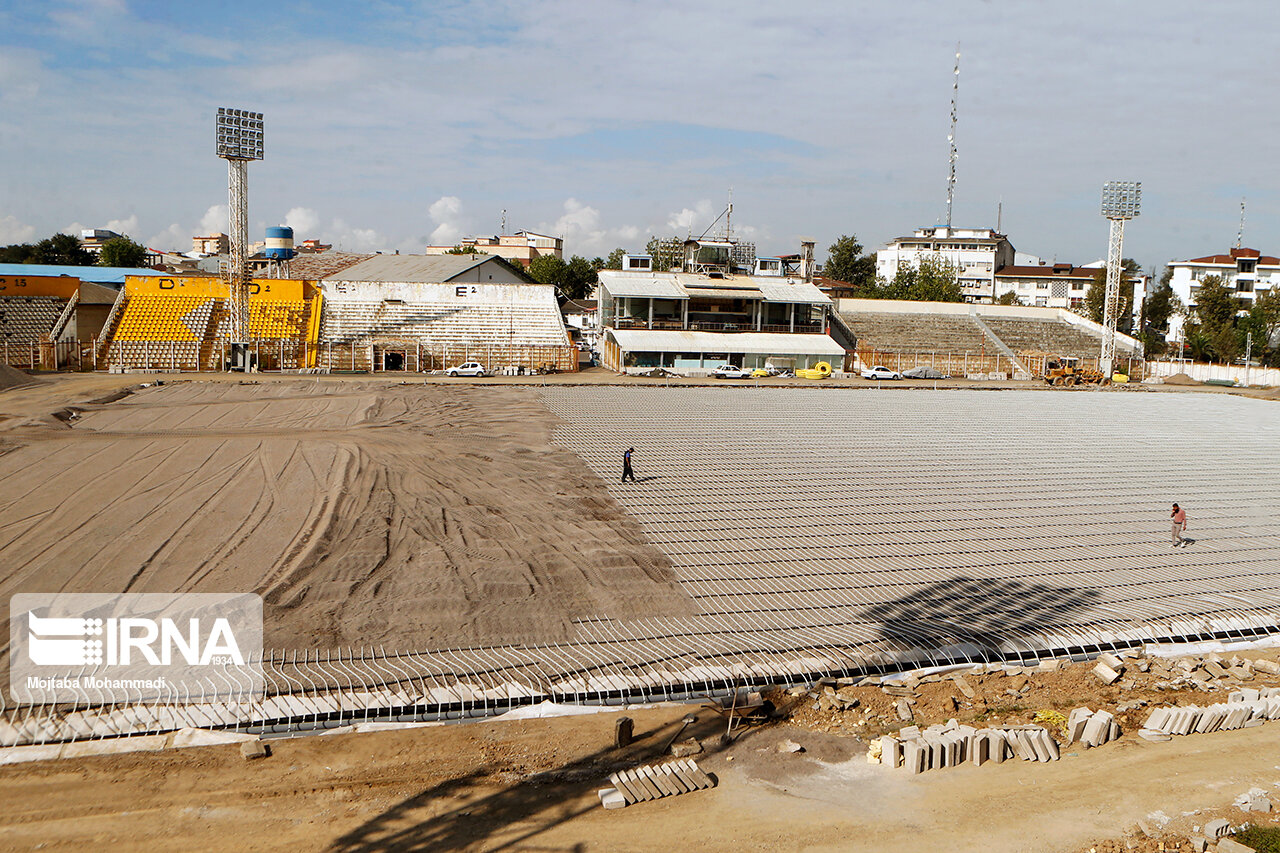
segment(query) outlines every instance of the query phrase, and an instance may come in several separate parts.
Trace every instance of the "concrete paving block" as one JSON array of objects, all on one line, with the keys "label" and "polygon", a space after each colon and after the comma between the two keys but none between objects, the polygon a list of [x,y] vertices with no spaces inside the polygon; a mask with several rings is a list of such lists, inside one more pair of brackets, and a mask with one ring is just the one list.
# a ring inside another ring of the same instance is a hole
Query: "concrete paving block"
[{"label": "concrete paving block", "polygon": [[648,799],[659,799],[664,796],[664,792],[650,776],[646,768],[641,767],[634,770],[634,776],[637,782],[642,785],[648,794]]},{"label": "concrete paving block", "polygon": [[898,736],[902,739],[906,740],[918,738],[921,733],[919,726],[915,725],[901,727],[899,731]]},{"label": "concrete paving block", "polygon": [[629,803],[638,802],[640,799],[632,789],[623,772],[616,772],[609,775],[608,780],[613,787],[620,791]]},{"label": "concrete paving block", "polygon": [[1161,731],[1143,728],[1138,731],[1139,736],[1149,741],[1156,742],[1168,741],[1172,739],[1172,735],[1166,733]]},{"label": "concrete paving block", "polygon": [[902,741],[891,735],[886,735],[881,738],[881,763],[893,768],[901,766],[903,758],[903,750]]},{"label": "concrete paving block", "polygon": [[1067,724],[1068,744],[1073,743],[1079,740],[1083,732],[1085,726],[1092,715],[1093,711],[1087,707],[1078,707],[1069,712]]},{"label": "concrete paving block", "polygon": [[1206,838],[1198,836],[1193,836],[1189,838],[1193,853],[1204,853],[1207,849],[1208,841]]},{"label": "concrete paving block", "polygon": [[1113,670],[1118,671],[1123,667],[1123,662],[1121,658],[1111,653],[1103,652],[1097,656],[1097,661],[1104,664]]},{"label": "concrete paving block", "polygon": [[1038,761],[1045,762],[1054,760],[1053,752],[1049,745],[1050,739],[1046,731],[1034,732],[1028,732],[1028,738],[1032,746],[1036,752]]},{"label": "concrete paving block", "polygon": [[663,775],[668,784],[675,788],[677,794],[687,793],[695,790],[692,784],[686,782],[680,773],[674,768],[668,764],[657,768]]},{"label": "concrete paving block", "polygon": [[241,742],[240,749],[240,753],[243,759],[250,760],[264,759],[270,756],[270,751],[267,745],[260,740]]},{"label": "concrete paving block", "polygon": [[598,796],[602,804],[605,809],[618,809],[626,807],[628,803],[626,798],[617,788],[604,788],[597,791]]},{"label": "concrete paving block", "polygon": [[969,739],[969,762],[975,766],[980,766],[990,759],[990,754],[991,742],[988,732],[984,731],[978,731]]},{"label": "concrete paving block", "polygon": [[1247,811],[1253,811],[1267,813],[1271,812],[1273,807],[1271,801],[1265,797],[1255,797],[1248,802]]},{"label": "concrete paving block", "polygon": [[1109,741],[1117,740],[1120,736],[1121,732],[1117,721],[1113,718],[1109,725],[1107,739]]},{"label": "concrete paving block", "polygon": [[1262,658],[1252,660],[1252,664],[1255,670],[1260,670],[1272,674],[1280,674],[1280,663]]},{"label": "concrete paving block", "polygon": [[1217,846],[1218,853],[1255,853],[1255,849],[1246,845],[1237,842],[1232,839],[1223,837],[1219,840]]},{"label": "concrete paving block", "polygon": [[1265,720],[1258,718],[1251,718],[1243,724],[1242,728],[1251,728],[1260,726],[1264,724]]},{"label": "concrete paving block", "polygon": [[1168,722],[1170,718],[1170,708],[1156,708],[1150,714],[1144,728],[1154,731],[1165,731]]},{"label": "concrete paving block", "polygon": [[974,698],[976,694],[973,688],[967,680],[963,676],[957,675],[952,678],[956,686],[965,697],[970,699]]},{"label": "concrete paving block", "polygon": [[1228,820],[1219,818],[1208,822],[1204,825],[1203,831],[1210,840],[1216,840],[1222,838],[1229,832],[1230,824]]},{"label": "concrete paving block", "polygon": [[1033,745],[1030,742],[1025,732],[1018,730],[1006,734],[1012,735],[1011,745],[1012,745],[1018,758],[1025,761],[1036,761],[1038,757]]},{"label": "concrete paving block", "polygon": [[998,764],[1003,762],[1007,756],[1008,746],[1005,735],[1002,731],[988,729],[986,734],[989,746],[988,751],[988,758],[993,762]]},{"label": "concrete paving block", "polygon": [[914,775],[929,769],[929,750],[927,745],[919,741],[912,740],[904,743],[904,766],[908,772]]},{"label": "concrete paving block", "polygon": [[643,777],[633,768],[622,772],[621,776],[622,780],[629,790],[634,793],[637,802],[645,802],[656,798],[656,790],[645,783]]},{"label": "concrete paving block", "polygon": [[1048,731],[1044,731],[1041,737],[1047,748],[1049,753],[1050,759],[1055,761],[1060,759],[1060,748],[1053,736]]},{"label": "concrete paving block", "polygon": [[1093,668],[1092,673],[1104,683],[1109,685],[1114,683],[1121,677],[1120,673],[1103,663],[1099,663]]},{"label": "concrete paving block", "polygon": [[1089,720],[1085,727],[1081,740],[1087,747],[1095,747],[1101,745],[1106,739],[1109,734],[1112,718],[1111,714],[1105,711],[1097,711]]},{"label": "concrete paving block", "polygon": [[664,774],[655,767],[647,766],[641,769],[645,774],[648,780],[656,786],[663,796],[669,796],[676,795],[677,791],[666,778]]},{"label": "concrete paving block", "polygon": [[684,759],[680,763],[685,770],[689,779],[698,785],[700,789],[713,787],[714,783],[710,776],[701,769],[693,759]]}]

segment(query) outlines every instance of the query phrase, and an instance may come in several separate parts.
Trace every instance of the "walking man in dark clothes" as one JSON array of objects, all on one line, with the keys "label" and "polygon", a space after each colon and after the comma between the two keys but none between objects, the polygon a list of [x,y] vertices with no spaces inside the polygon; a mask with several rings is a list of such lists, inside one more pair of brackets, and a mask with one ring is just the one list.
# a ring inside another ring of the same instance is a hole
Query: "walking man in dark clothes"
[{"label": "walking man in dark clothes", "polygon": [[629,479],[635,483],[635,477],[633,472],[631,459],[634,451],[633,446],[623,453],[623,461],[622,482],[625,483]]}]

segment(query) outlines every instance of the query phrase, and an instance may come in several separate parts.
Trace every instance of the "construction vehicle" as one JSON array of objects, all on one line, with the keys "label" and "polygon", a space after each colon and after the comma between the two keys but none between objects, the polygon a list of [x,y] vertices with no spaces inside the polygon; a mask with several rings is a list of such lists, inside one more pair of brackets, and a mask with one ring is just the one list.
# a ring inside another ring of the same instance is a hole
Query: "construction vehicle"
[{"label": "construction vehicle", "polygon": [[1045,363],[1044,378],[1048,384],[1055,386],[1071,386],[1087,384],[1104,384],[1106,380],[1100,370],[1081,368],[1081,358],[1064,356],[1054,356],[1046,359]]}]

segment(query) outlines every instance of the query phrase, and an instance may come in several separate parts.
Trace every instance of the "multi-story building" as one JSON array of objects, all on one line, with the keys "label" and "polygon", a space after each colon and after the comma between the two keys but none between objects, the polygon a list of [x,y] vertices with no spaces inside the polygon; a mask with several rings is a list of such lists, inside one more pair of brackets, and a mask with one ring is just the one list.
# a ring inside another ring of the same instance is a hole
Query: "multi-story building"
[{"label": "multi-story building", "polygon": [[425,249],[423,254],[432,255],[448,254],[452,249],[471,247],[482,253],[501,257],[507,260],[516,262],[526,267],[537,257],[548,255],[563,259],[563,239],[522,230],[510,235],[463,238],[456,246],[432,246]]},{"label": "multi-story building", "polygon": [[955,267],[965,302],[992,302],[996,297],[996,272],[1002,267],[1015,264],[1015,249],[1006,236],[992,229],[967,229],[941,226],[917,229],[912,236],[898,238],[876,253],[876,275],[891,281],[901,265],[917,266],[925,256],[938,256]]},{"label": "multi-story building", "polygon": [[[1194,308],[1202,282],[1211,275],[1220,277],[1224,286],[1233,291],[1243,310],[1248,310],[1259,293],[1280,285],[1280,258],[1261,255],[1257,249],[1243,248],[1231,248],[1227,254],[1217,254],[1184,261],[1172,262],[1168,265],[1173,273],[1170,284],[1173,291],[1188,309]],[[1184,317],[1175,315],[1170,318],[1169,340],[1181,340]]]},{"label": "multi-story building", "polygon": [[766,274],[750,274],[758,270],[736,264],[730,240],[686,241],[681,271],[663,272],[653,270],[648,256],[624,255],[623,270],[600,270],[598,289],[601,363],[617,371],[667,368],[679,371],[706,371],[725,363],[747,368],[807,369],[824,360],[837,370],[843,367],[847,349],[830,335],[832,301],[811,282],[812,243],[804,244],[805,276],[787,276],[765,264]]},{"label": "multi-story building", "polygon": [[212,255],[229,254],[230,250],[229,238],[227,234],[219,232],[211,235],[192,237],[192,253],[199,255]]}]

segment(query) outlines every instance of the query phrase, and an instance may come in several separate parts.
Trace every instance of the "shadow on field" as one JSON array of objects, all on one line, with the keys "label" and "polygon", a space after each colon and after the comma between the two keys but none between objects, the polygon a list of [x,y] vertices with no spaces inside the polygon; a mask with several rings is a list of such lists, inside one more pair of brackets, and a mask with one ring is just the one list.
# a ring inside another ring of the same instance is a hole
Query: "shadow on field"
[{"label": "shadow on field", "polygon": [[[491,765],[479,767],[468,774],[438,783],[401,802],[337,839],[329,849],[331,853],[431,853],[467,849],[578,852],[587,850],[585,841],[566,846],[538,845],[535,840],[541,833],[602,807],[594,791],[609,786],[609,773],[662,759],[669,760],[671,756],[658,754],[681,728],[679,719],[645,732],[637,731],[632,746],[619,750],[610,745],[549,771],[525,776],[500,791],[491,792],[501,781],[497,778],[505,768]],[[697,713],[697,722],[680,732],[680,738],[697,737],[709,751],[695,757],[698,761],[720,749],[717,736],[723,731],[724,722],[717,714],[704,710]]]},{"label": "shadow on field", "polygon": [[993,659],[1001,659],[1011,652],[1019,654],[1045,648],[1041,633],[1097,618],[1083,615],[1101,600],[1101,592],[1093,588],[1071,588],[1032,584],[1012,579],[991,579],[960,576],[950,580],[932,583],[895,600],[872,606],[865,611],[866,618],[880,622],[882,635],[886,640],[935,655],[944,647],[971,647],[967,657],[972,658],[974,651]]}]

